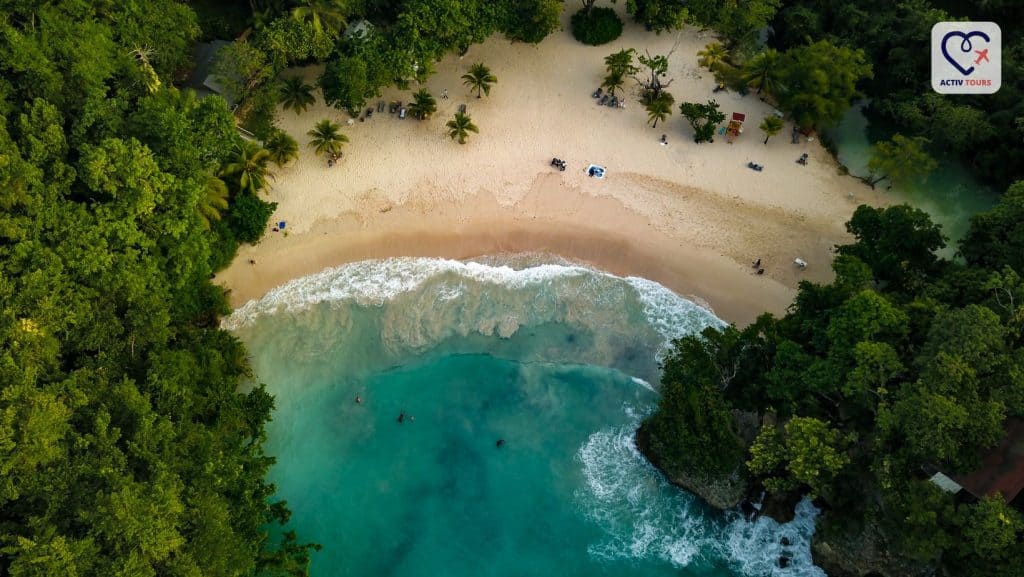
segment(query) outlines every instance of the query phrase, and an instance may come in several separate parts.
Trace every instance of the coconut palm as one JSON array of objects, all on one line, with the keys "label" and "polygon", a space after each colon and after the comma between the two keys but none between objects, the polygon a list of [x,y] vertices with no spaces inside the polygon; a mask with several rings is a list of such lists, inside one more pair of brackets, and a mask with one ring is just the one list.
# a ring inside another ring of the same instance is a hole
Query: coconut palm
[{"label": "coconut palm", "polygon": [[345,7],[342,0],[302,0],[301,5],[296,7],[292,10],[292,16],[297,20],[310,22],[316,35],[322,35],[325,30],[333,34],[338,33],[345,24]]},{"label": "coconut palm", "polygon": [[303,112],[315,102],[315,97],[312,92],[313,86],[306,84],[300,77],[295,76],[287,78],[283,81],[280,87],[279,100],[284,109],[292,109],[298,114]]},{"label": "coconut palm", "polygon": [[779,133],[782,129],[784,125],[783,119],[776,115],[772,114],[773,115],[766,116],[759,127],[765,133],[766,137],[764,141],[765,145],[771,137]]},{"label": "coconut palm", "polygon": [[465,144],[469,132],[479,133],[478,127],[472,123],[470,116],[458,111],[451,120],[447,122],[448,133],[451,138],[458,140],[459,144]]},{"label": "coconut palm", "polygon": [[200,198],[196,208],[200,219],[204,227],[208,229],[213,221],[219,221],[221,218],[221,212],[228,209],[228,201],[229,191],[226,183],[215,175],[211,174],[206,177],[203,187],[203,196]]},{"label": "coconut palm", "polygon": [[298,144],[296,140],[284,131],[280,130],[275,130],[265,142],[264,145],[270,154],[270,160],[280,167],[297,158],[298,154]]},{"label": "coconut palm", "polygon": [[481,98],[483,93],[489,95],[489,91],[492,85],[497,83],[497,78],[493,75],[488,67],[481,63],[477,63],[470,66],[467,73],[462,76],[465,85],[469,86],[471,90],[477,90],[477,97]]},{"label": "coconut palm", "polygon": [[428,119],[437,109],[435,98],[424,88],[412,94],[414,101],[409,106],[409,112],[414,117],[420,120]]},{"label": "coconut palm", "polygon": [[615,97],[615,91],[624,85],[624,81],[623,74],[618,71],[612,71],[604,79],[601,85],[602,88],[606,88],[611,95]]},{"label": "coconut palm", "polygon": [[757,94],[764,92],[774,96],[778,86],[777,74],[778,54],[776,50],[769,48],[755,56],[744,65],[742,77],[744,84],[757,88]]},{"label": "coconut palm", "polygon": [[332,155],[340,153],[342,145],[349,141],[348,137],[340,132],[341,125],[325,119],[317,123],[314,128],[307,133],[311,138],[308,146],[313,147],[316,154],[319,155],[326,153]]},{"label": "coconut palm", "polygon": [[662,91],[657,97],[652,99],[647,103],[646,108],[648,112],[648,122],[652,124],[652,128],[656,128],[658,122],[666,120],[671,113],[674,102],[674,97],[667,92]]},{"label": "coconut palm", "polygon": [[722,43],[716,42],[705,46],[705,48],[697,53],[699,58],[698,63],[703,66],[713,71],[716,67],[725,62],[729,55],[729,51]]},{"label": "coconut palm", "polygon": [[234,146],[231,162],[223,166],[219,176],[232,179],[237,185],[239,192],[248,192],[255,194],[265,187],[269,179],[273,179],[273,175],[267,166],[270,161],[270,152],[254,142],[248,140],[244,140]]}]

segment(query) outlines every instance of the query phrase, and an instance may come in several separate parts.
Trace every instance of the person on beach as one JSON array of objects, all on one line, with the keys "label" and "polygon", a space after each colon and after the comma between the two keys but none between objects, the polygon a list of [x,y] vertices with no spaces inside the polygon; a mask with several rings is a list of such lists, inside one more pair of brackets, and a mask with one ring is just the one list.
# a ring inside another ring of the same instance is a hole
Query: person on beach
[{"label": "person on beach", "polygon": [[443,89],[442,94],[442,99],[448,99],[448,91],[447,89]]},{"label": "person on beach", "polygon": [[401,411],[397,419],[398,423],[403,423],[405,419],[405,414],[404,410],[402,411]]},{"label": "person on beach", "polygon": [[760,268],[761,262],[762,262],[761,258],[758,258],[757,260],[753,262],[753,268]]},{"label": "person on beach", "polygon": [[254,265],[256,264],[256,260],[254,259],[249,259],[249,261],[248,261],[250,265]]}]

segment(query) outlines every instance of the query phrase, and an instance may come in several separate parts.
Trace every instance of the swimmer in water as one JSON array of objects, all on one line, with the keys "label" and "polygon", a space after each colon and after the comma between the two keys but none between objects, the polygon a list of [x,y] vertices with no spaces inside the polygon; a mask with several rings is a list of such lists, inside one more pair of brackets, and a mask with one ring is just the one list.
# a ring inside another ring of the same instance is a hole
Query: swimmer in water
[{"label": "swimmer in water", "polygon": [[403,423],[405,419],[405,413],[403,410],[399,415],[397,419],[398,423]]},{"label": "swimmer in water", "polygon": [[504,446],[505,442],[505,440],[503,439],[498,439],[496,443],[496,448],[500,448]]},{"label": "swimmer in water", "polygon": [[362,400],[360,396],[358,394],[355,398],[356,405],[357,404],[362,404]]}]

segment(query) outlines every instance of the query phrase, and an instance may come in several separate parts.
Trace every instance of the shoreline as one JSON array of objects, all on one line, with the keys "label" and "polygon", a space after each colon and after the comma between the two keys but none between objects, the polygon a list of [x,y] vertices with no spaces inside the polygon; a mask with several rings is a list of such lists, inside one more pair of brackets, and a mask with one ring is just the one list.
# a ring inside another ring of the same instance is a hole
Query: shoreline
[{"label": "shoreline", "polygon": [[[708,303],[720,318],[743,326],[763,312],[784,314],[800,281],[829,282],[833,246],[851,240],[844,226],[857,204],[888,204],[887,198],[851,177],[840,175],[836,160],[817,142],[792,143],[783,135],[766,144],[756,125],[774,110],[751,94],[713,93],[714,77],[697,66],[696,52],[714,38],[693,28],[655,36],[628,19],[621,39],[596,48],[580,44],[569,34],[569,10],[563,12],[563,27],[537,45],[512,44],[497,36],[471,48],[464,58],[452,55],[437,64],[435,73],[423,86],[437,96],[448,88],[451,98],[438,100],[438,112],[427,121],[401,120],[385,111],[361,123],[319,101],[303,115],[279,110],[279,126],[303,144],[312,125],[324,117],[340,123],[351,141],[341,162],[332,168],[302,145],[298,160],[280,170],[266,198],[279,204],[271,222],[286,221],[288,236],[271,232],[256,246],[242,246],[233,263],[214,278],[229,291],[234,308],[290,280],[349,262],[386,257],[417,256],[464,259],[509,252],[550,253],[622,276],[639,276],[653,280],[694,301]],[[719,101],[723,113],[742,112],[748,116],[745,132],[733,145],[718,137],[713,143],[693,144],[691,128],[676,114],[653,130],[646,123],[646,113],[628,89],[626,110],[597,106],[589,95],[601,81],[604,56],[625,47],[671,55],[669,72],[677,101]],[[462,90],[461,73],[472,62],[488,63],[499,80],[488,98],[478,99]],[[444,122],[464,103],[480,129],[464,146],[453,143],[444,132]],[[592,162],[607,167],[606,179],[587,178],[584,168]],[[379,100],[409,100],[409,92],[388,88]],[[553,155],[567,160],[569,169],[560,173],[548,165]],[[292,70],[313,82],[320,67]],[[749,263],[761,258],[766,274],[757,277]],[[745,168],[751,159],[767,166],[762,173]],[[805,167],[793,161],[805,151],[811,159]],[[792,263],[797,256],[810,264],[802,271]],[[661,133],[669,134],[668,146],[658,144]]]}]

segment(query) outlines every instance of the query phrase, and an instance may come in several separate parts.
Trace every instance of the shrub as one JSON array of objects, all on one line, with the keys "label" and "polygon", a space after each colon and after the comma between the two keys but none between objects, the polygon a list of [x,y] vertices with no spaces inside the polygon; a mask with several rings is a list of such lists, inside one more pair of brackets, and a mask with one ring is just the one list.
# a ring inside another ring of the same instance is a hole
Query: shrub
[{"label": "shrub", "polygon": [[588,13],[584,8],[574,14],[571,19],[572,31],[575,38],[582,43],[595,46],[607,43],[619,37],[624,25],[612,8],[602,7],[592,8]]},{"label": "shrub", "polygon": [[267,222],[278,204],[265,202],[250,193],[242,193],[236,197],[230,209],[230,225],[237,239],[242,242],[254,243],[260,239],[266,230]]}]

